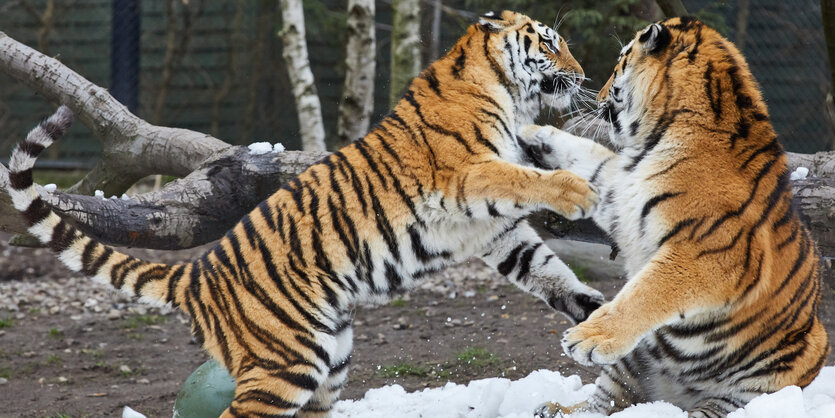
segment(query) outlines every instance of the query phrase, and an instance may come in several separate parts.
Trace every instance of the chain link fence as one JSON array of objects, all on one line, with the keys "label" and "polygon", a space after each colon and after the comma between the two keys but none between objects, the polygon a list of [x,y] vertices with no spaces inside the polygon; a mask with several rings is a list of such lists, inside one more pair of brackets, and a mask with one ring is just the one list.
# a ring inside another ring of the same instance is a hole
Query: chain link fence
[{"label": "chain link fence", "polygon": [[784,147],[792,152],[811,153],[835,148],[835,133],[827,114],[825,100],[831,84],[828,61],[819,0],[758,0],[726,1],[684,0],[687,10],[719,23],[717,28],[740,48],[764,94],[774,126]]},{"label": "chain link fence", "polygon": [[[203,131],[236,145],[259,141],[283,142],[291,149],[298,147],[298,123],[277,33],[281,23],[277,0],[78,0],[71,2],[52,0],[7,0],[0,4],[0,30],[20,41],[58,59],[94,83],[108,87],[115,96],[148,122]],[[753,0],[743,1],[684,0],[685,6],[740,46],[764,92],[776,130],[787,150],[808,153],[834,148],[835,133],[826,113],[825,98],[830,82],[819,0]],[[334,138],[338,106],[344,75],[345,0],[304,1],[310,54],[329,138]],[[43,117],[55,108],[21,84],[0,73],[0,160]],[[47,158],[56,166],[90,166],[102,151],[87,127],[76,124],[65,139],[49,149]],[[377,3],[377,55],[375,97],[375,120],[387,113],[391,9],[390,0]],[[441,51],[449,47],[481,10],[467,10],[467,0],[443,0]],[[428,59],[432,9],[428,0],[424,4],[424,63]],[[606,57],[576,57],[582,62],[613,62],[617,51]]]}]

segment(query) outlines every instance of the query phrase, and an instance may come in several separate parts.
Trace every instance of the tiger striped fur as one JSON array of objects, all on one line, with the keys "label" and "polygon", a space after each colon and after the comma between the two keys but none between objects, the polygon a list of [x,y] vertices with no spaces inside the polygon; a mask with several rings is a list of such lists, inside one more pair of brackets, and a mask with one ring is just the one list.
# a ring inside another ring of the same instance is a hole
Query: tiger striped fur
[{"label": "tiger striped fur", "polygon": [[352,342],[352,306],[361,301],[383,301],[415,286],[424,275],[476,255],[521,287],[578,322],[603,303],[602,294],[583,284],[543,243],[523,217],[539,208],[549,208],[573,219],[590,212],[598,197],[588,182],[567,171],[546,171],[520,165],[525,156],[516,140],[517,128],[531,123],[544,105],[567,106],[582,80],[582,69],[571,55],[564,40],[548,27],[518,13],[485,14],[480,23],[472,25],[446,56],[427,68],[414,82],[390,114],[365,137],[313,165],[260,204],[227,233],[215,247],[191,263],[172,265],[146,262],[118,252],[81,233],[49,209],[34,187],[31,171],[35,157],[65,131],[71,113],[64,107],[33,131],[15,151],[10,163],[9,192],[30,226],[29,231],[56,252],[67,266],[146,300],[173,304],[191,315],[193,333],[203,341],[204,348],[236,378],[235,398],[223,416],[327,416],[346,380]]},{"label": "tiger striped fur", "polygon": [[[723,417],[761,393],[772,392],[789,385],[808,385],[824,364],[829,351],[828,338],[817,313],[821,292],[821,268],[815,244],[793,208],[786,158],[770,122],[766,105],[742,55],[729,40],[694,18],[675,18],[649,25],[622,49],[616,69],[598,97],[602,112],[611,122],[610,137],[621,149],[617,154],[594,142],[548,127],[523,127],[520,140],[541,166],[572,170],[601,188],[601,200],[592,218],[613,237],[625,258],[629,281],[612,301],[603,305],[584,322],[566,331],[561,345],[579,363],[604,365],[596,393],[587,405],[564,409],[561,413],[583,408],[610,414],[635,403],[666,400],[688,411],[690,417]],[[538,411],[540,416],[555,416],[559,408],[548,404]]]}]

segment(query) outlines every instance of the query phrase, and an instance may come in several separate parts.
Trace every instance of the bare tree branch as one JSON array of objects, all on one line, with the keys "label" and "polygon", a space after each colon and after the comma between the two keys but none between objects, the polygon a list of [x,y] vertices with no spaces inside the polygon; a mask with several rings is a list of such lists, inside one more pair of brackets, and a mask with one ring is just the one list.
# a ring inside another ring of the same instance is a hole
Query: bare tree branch
[{"label": "bare tree branch", "polygon": [[155,126],[137,117],[100,87],[92,83],[54,59],[46,56],[0,32],[0,70],[29,87],[50,101],[68,105],[77,116],[102,141],[103,158],[90,174],[71,190],[76,193],[91,194],[98,188],[109,194],[120,194],[138,179],[151,174],[166,174],[181,177],[185,176],[200,166],[211,155],[228,147],[224,142],[205,134],[183,129]]}]

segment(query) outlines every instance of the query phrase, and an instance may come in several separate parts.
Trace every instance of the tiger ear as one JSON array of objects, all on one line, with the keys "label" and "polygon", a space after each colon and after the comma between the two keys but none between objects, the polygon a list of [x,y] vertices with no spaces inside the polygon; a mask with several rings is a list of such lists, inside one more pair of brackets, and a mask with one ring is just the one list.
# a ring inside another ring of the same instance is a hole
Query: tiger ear
[{"label": "tiger ear", "polygon": [[491,11],[486,13],[479,18],[479,24],[491,32],[498,32],[504,29],[508,26],[509,22],[504,18],[505,12],[499,13],[493,12],[495,11]]},{"label": "tiger ear", "polygon": [[658,23],[654,23],[645,29],[640,36],[638,40],[640,42],[646,53],[650,54],[654,54],[662,50],[668,46],[671,40],[671,32],[667,27]]}]

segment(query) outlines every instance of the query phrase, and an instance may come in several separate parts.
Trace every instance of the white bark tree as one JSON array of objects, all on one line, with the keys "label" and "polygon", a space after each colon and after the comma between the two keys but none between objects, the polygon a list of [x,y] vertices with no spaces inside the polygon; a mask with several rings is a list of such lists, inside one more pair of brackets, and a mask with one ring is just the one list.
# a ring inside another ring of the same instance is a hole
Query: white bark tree
[{"label": "white bark tree", "polygon": [[325,135],[321,107],[311,68],[308,54],[302,0],[281,0],[282,28],[279,34],[283,42],[283,56],[287,65],[288,72],[296,104],[300,129],[302,148],[307,151],[324,151],[326,148],[324,139]]},{"label": "white bark tree", "polygon": [[429,55],[430,61],[435,61],[440,58],[441,28],[442,6],[441,0],[432,0],[432,17],[430,45],[430,51]]},{"label": "white bark tree", "polygon": [[341,103],[339,108],[338,129],[338,138],[342,146],[367,134],[373,109],[376,48],[375,35],[375,5],[374,0],[348,0],[347,15],[346,71]]},{"label": "white bark tree", "polygon": [[[52,102],[67,105],[81,122],[88,126],[101,141],[104,150],[102,160],[80,183],[65,191],[51,193],[41,190],[42,197],[61,215],[69,219],[86,232],[109,244],[161,249],[176,249],[197,246],[217,239],[261,201],[309,166],[328,154],[321,152],[285,152],[277,154],[252,155],[246,147],[232,146],[214,137],[189,130],[155,126],[135,116],[103,89],[80,76],[55,59],[43,55],[0,32],[0,70]],[[812,155],[789,153],[790,169],[800,166],[809,167],[811,178],[792,182],[796,203],[824,255],[835,257],[835,152],[822,152]],[[559,237],[605,243],[607,238],[590,221],[568,222],[553,215],[541,214],[532,219],[532,224]],[[158,191],[137,196],[130,200],[105,199],[89,196],[96,189],[104,190],[107,195],[119,195],[139,179],[150,174],[168,174],[183,178],[167,184]],[[26,227],[4,191],[0,191],[0,231],[23,233]],[[3,171],[0,166],[0,184]]]},{"label": "white bark tree", "polygon": [[393,19],[391,41],[391,66],[390,89],[390,103],[392,107],[396,104],[413,78],[417,76],[421,70],[420,47],[420,0],[394,0],[392,4],[393,12]]}]

